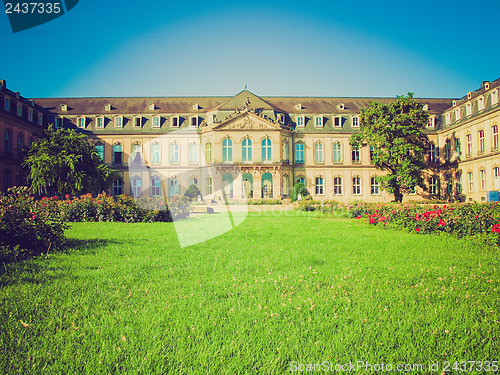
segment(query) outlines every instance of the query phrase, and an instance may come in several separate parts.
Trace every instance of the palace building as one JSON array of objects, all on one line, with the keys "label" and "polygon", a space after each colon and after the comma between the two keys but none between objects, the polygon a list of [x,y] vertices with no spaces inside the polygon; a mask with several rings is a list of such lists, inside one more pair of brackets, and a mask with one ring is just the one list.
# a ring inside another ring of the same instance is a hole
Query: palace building
[{"label": "palace building", "polygon": [[[393,196],[382,191],[374,178],[381,173],[371,164],[369,146],[354,150],[349,144],[349,138],[359,127],[359,111],[374,102],[390,103],[394,98],[261,97],[245,90],[232,97],[58,98],[43,98],[27,100],[10,92],[2,82],[0,104],[9,110],[0,111],[0,130],[5,136],[5,142],[0,149],[2,157],[0,177],[4,188],[14,183],[13,177],[5,178],[17,169],[3,159],[11,151],[12,134],[22,133],[25,140],[35,133],[29,129],[53,124],[57,127],[75,128],[87,135],[106,164],[120,171],[123,178],[115,183],[110,194],[119,194],[179,196],[191,184],[197,184],[206,199],[221,200],[223,191],[230,199],[259,198],[284,198],[297,181],[304,183],[314,199],[343,201],[360,200],[372,202],[393,200]],[[459,99],[418,99],[431,116],[426,131],[433,144],[428,154],[427,191],[417,191],[404,198],[413,200],[428,198],[474,201],[484,201],[494,196],[491,192],[500,190],[500,158],[499,143],[500,107],[499,100],[500,78],[492,82],[483,82],[480,88]],[[16,116],[15,107],[23,105],[23,116]]]}]

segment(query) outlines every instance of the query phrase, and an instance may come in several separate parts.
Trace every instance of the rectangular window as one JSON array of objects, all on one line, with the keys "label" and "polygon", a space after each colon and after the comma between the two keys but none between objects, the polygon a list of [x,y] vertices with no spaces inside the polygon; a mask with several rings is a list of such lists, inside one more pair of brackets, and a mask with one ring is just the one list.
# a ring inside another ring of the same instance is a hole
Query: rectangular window
[{"label": "rectangular window", "polygon": [[471,134],[469,134],[466,136],[467,144],[467,155],[469,158],[472,154],[472,138]]},{"label": "rectangular window", "polygon": [[115,118],[115,127],[118,128],[123,128],[123,118],[122,116],[118,116],[116,117]]},{"label": "rectangular window", "polygon": [[493,167],[494,183],[494,188],[495,190],[499,190],[500,188],[500,169],[499,167],[495,167],[494,169]]},{"label": "rectangular window", "polygon": [[32,108],[29,108],[28,111],[28,118],[30,122],[33,122],[33,113],[34,113]]},{"label": "rectangular window", "polygon": [[336,164],[342,163],[342,147],[341,143],[338,142],[333,144],[333,163],[338,163]]},{"label": "rectangular window", "polygon": [[472,172],[468,172],[467,175],[468,184],[469,192],[473,192],[473,174]]},{"label": "rectangular window", "polygon": [[296,144],[296,158],[295,162],[298,164],[304,164],[305,160],[304,159],[304,144],[300,143]]},{"label": "rectangular window", "polygon": [[56,128],[61,128],[63,123],[63,118],[59,117],[56,117],[55,120],[55,124]]},{"label": "rectangular window", "polygon": [[460,173],[459,172],[456,176],[456,191],[458,194],[462,194],[462,174]]},{"label": "rectangular window", "polygon": [[6,111],[10,111],[10,102],[11,102],[10,98],[6,97],[5,98],[4,104],[4,108]]},{"label": "rectangular window", "polygon": [[499,146],[499,141],[498,126],[496,125],[495,124],[492,128],[492,135],[493,151],[494,151],[498,150]]},{"label": "rectangular window", "polygon": [[360,195],[361,193],[361,178],[357,176],[355,178],[354,176],[352,180],[353,182],[353,194],[356,195]]},{"label": "rectangular window", "polygon": [[160,196],[161,192],[161,182],[160,178],[156,177],[153,177],[151,181],[151,196],[155,197],[156,196]]},{"label": "rectangular window", "polygon": [[303,116],[298,116],[297,119],[297,127],[304,127],[305,125],[305,117]]},{"label": "rectangular window", "polygon": [[123,195],[123,184],[121,180],[115,180],[113,184],[113,196]]},{"label": "rectangular window", "polygon": [[122,145],[118,144],[117,144],[113,146],[113,164],[116,165],[122,165]]},{"label": "rectangular window", "polygon": [[342,178],[340,177],[335,177],[334,180],[334,194],[337,195],[342,195]]},{"label": "rectangular window", "polygon": [[435,177],[431,177],[429,181],[429,193],[433,195],[436,195],[438,191],[437,180],[437,178]]},{"label": "rectangular window", "polygon": [[39,126],[43,126],[43,114],[39,113],[38,116],[38,124]]},{"label": "rectangular window", "polygon": [[316,143],[314,148],[315,154],[315,163],[323,164],[323,144],[318,142],[319,143]]},{"label": "rectangular window", "polygon": [[207,195],[211,195],[213,191],[212,177],[207,177],[207,181],[206,192]]},{"label": "rectangular window", "polygon": [[97,153],[101,161],[104,161],[104,145],[102,144],[97,144],[95,147]]},{"label": "rectangular window", "polygon": [[484,130],[480,130],[478,133],[479,143],[479,153],[484,153],[485,151],[485,143],[484,134]]},{"label": "rectangular window", "polygon": [[77,126],[80,128],[84,129],[86,125],[85,117],[79,117],[77,120]]},{"label": "rectangular window", "polygon": [[342,125],[342,117],[338,116],[337,115],[334,119],[334,126],[337,127],[341,127]]},{"label": "rectangular window", "polygon": [[179,145],[177,144],[171,144],[170,147],[170,163],[173,164],[179,164]]},{"label": "rectangular window", "polygon": [[357,117],[353,117],[352,120],[352,127],[359,127],[359,118]]},{"label": "rectangular window", "polygon": [[189,147],[189,163],[192,164],[198,164],[198,145],[196,144],[190,144]]},{"label": "rectangular window", "polygon": [[324,193],[324,181],[323,177],[317,177],[315,180],[315,189],[316,195],[323,195]]},{"label": "rectangular window", "polygon": [[212,146],[211,142],[208,142],[206,145],[206,163],[211,163],[212,161]]},{"label": "rectangular window", "polygon": [[376,178],[377,177],[372,177],[371,180],[371,194],[374,195],[378,195],[379,193],[380,184],[379,183]]},{"label": "rectangular window", "polygon": [[456,138],[455,141],[455,149],[457,153],[457,156],[460,160],[461,154],[461,142],[459,138]]},{"label": "rectangular window", "polygon": [[361,162],[360,157],[360,148],[352,148],[352,163],[355,164],[359,164]]},{"label": "rectangular window", "polygon": [[316,116],[315,121],[315,126],[318,127],[322,127],[323,125],[323,117],[321,116]]},{"label": "rectangular window", "polygon": [[155,128],[159,128],[160,126],[160,118],[159,116],[155,116],[154,118],[153,116],[153,123],[152,127]]},{"label": "rectangular window", "polygon": [[160,164],[160,144],[156,143],[153,143],[151,146],[151,164],[157,165]]},{"label": "rectangular window", "polygon": [[18,103],[17,106],[17,115],[20,117],[24,116],[23,115],[23,105],[20,103]]},{"label": "rectangular window", "polygon": [[434,128],[435,126],[435,117],[429,117],[428,127],[430,128]]},{"label": "rectangular window", "polygon": [[486,190],[486,179],[485,170],[483,169],[481,170],[480,171],[480,183],[481,189],[482,191]]}]

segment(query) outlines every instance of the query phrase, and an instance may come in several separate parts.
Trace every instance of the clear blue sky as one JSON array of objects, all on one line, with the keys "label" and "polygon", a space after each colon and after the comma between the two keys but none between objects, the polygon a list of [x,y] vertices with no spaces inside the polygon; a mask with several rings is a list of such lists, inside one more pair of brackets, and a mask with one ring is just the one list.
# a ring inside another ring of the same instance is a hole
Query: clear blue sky
[{"label": "clear blue sky", "polygon": [[242,90],[246,84],[251,92],[265,96],[359,96],[392,97],[412,91],[418,97],[461,97],[478,88],[482,80],[493,80],[500,77],[500,39],[498,35],[498,16],[500,12],[500,0],[466,1],[291,1],[173,1],[165,0],[123,1],[80,0],[79,4],[66,15],[36,28],[13,34],[1,4],[0,19],[0,78],[6,79],[8,87],[27,97],[134,96],[231,96]]}]

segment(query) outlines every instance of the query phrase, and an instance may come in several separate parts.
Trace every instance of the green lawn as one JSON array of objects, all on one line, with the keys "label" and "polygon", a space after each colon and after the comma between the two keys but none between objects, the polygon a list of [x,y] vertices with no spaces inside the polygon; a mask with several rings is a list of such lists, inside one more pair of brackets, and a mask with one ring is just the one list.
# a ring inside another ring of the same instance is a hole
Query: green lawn
[{"label": "green lawn", "polygon": [[493,361],[499,359],[500,338],[498,289],[500,282],[498,252],[473,243],[444,236],[426,236],[372,227],[359,220],[319,218],[298,212],[289,212],[282,216],[253,213],[237,228],[217,238],[185,248],[179,248],[173,223],[130,224],[120,223],[74,223],[66,233],[73,243],[72,249],[42,258],[1,266],[0,285],[0,373],[13,374],[41,373],[52,374],[184,374],[283,374],[303,364],[329,362],[336,364],[364,361],[374,364],[424,364],[424,374],[430,362],[458,361]]}]

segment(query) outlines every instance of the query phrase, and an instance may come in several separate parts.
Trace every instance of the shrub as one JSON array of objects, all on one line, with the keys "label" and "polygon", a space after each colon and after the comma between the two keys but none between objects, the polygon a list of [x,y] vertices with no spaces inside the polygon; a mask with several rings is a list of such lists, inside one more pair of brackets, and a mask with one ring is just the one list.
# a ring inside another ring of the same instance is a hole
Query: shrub
[{"label": "shrub", "polygon": [[298,199],[298,195],[301,195],[302,198],[308,197],[309,193],[306,187],[303,183],[297,183],[292,189],[290,193],[290,197],[292,202],[294,202]]},{"label": "shrub", "polygon": [[62,242],[64,238],[64,229],[67,227],[62,216],[58,210],[53,210],[55,199],[48,199],[44,197],[41,201],[36,201],[29,196],[27,188],[23,187],[10,188],[6,195],[0,193],[0,260],[3,261],[15,260],[39,253],[48,252],[50,248],[57,248]]},{"label": "shrub", "polygon": [[185,190],[184,196],[191,199],[196,200],[199,195],[201,195],[201,193],[199,189],[196,185],[192,184]]}]

